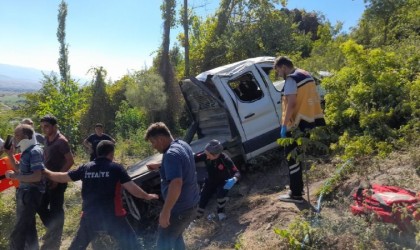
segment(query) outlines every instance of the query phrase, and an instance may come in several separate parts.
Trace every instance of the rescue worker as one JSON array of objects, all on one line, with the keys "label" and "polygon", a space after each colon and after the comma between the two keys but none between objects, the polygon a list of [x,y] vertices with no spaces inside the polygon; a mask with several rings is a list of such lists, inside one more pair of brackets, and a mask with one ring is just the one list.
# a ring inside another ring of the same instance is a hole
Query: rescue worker
[{"label": "rescue worker", "polygon": [[[308,136],[307,132],[311,129],[316,127],[325,125],[324,115],[321,107],[319,95],[317,92],[315,82],[313,78],[307,71],[294,67],[293,62],[288,58],[284,56],[279,56],[274,63],[274,68],[277,74],[285,79],[285,83],[282,93],[282,112],[280,136],[282,138],[291,137],[291,130],[295,128],[300,130]],[[280,201],[302,203],[303,201],[302,195],[303,191],[303,180],[301,164],[291,157],[288,159],[288,166],[290,181],[290,192],[279,197]],[[297,147],[296,143],[285,147],[285,154],[286,156]]]},{"label": "rescue worker", "polygon": [[240,178],[240,173],[239,171],[231,159],[227,155],[223,153],[223,147],[218,140],[211,140],[206,146],[204,152],[195,155],[195,161],[197,162],[204,161],[206,166],[208,177],[205,181],[200,197],[199,207],[197,211],[197,219],[201,218],[204,214],[205,208],[213,194],[217,193],[217,215],[219,220],[224,220],[226,217],[225,210],[225,206],[228,199],[227,195],[229,191]]},{"label": "rescue worker", "polygon": [[113,162],[114,158],[115,147],[114,143],[108,140],[102,140],[97,147],[97,157],[94,161],[81,165],[78,169],[67,172],[55,172],[45,169],[44,172],[47,177],[55,182],[64,183],[81,180],[82,182],[82,215],[79,228],[75,237],[73,240],[69,249],[85,249],[92,240],[101,232],[105,232],[116,239],[121,249],[133,250],[141,248],[133,229],[129,224],[126,217],[126,212],[122,205],[121,188],[123,188],[136,197],[147,200],[158,199],[158,195],[147,193],[133,182],[122,165]]}]

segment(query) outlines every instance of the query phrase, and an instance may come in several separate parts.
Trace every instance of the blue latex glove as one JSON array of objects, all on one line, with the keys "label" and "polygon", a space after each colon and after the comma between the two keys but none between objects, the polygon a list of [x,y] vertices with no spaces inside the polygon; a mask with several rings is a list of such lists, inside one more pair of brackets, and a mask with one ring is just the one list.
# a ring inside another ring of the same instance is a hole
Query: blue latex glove
[{"label": "blue latex glove", "polygon": [[280,138],[286,138],[287,128],[287,126],[286,125],[282,125],[281,128],[280,134]]},{"label": "blue latex glove", "polygon": [[237,181],[235,177],[231,178],[226,181],[226,183],[223,188],[227,190],[229,190],[233,187],[236,182]]}]

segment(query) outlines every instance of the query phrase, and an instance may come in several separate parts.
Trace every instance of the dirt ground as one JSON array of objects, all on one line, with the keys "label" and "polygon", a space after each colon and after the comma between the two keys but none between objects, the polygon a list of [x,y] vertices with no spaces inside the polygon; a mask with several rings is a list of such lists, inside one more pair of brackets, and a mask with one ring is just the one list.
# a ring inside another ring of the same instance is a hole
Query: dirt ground
[{"label": "dirt ground", "polygon": [[[316,193],[341,163],[337,162],[319,162],[309,182],[309,201],[305,193],[306,201],[302,204],[286,203],[278,200],[278,196],[288,192],[288,175],[286,166],[279,163],[280,159],[273,157],[271,161],[265,163],[264,171],[246,175],[240,183],[230,193],[230,199],[226,209],[227,219],[221,222],[213,220],[201,219],[186,231],[186,241],[190,249],[288,249],[287,242],[275,233],[275,229],[287,229],[289,224],[302,216],[305,211],[314,211],[317,204],[317,198]],[[386,160],[372,162],[368,161],[362,165],[355,167],[364,170],[365,175],[361,178],[357,171],[339,185],[336,189],[333,196],[327,197],[322,201],[320,217],[322,222],[318,227],[331,227],[330,237],[324,240],[328,243],[320,249],[362,249],[363,245],[358,245],[357,240],[346,228],[338,229],[344,232],[340,235],[335,235],[334,228],[345,227],[346,223],[351,227],[360,220],[350,213],[349,205],[352,201],[351,196],[352,191],[362,183],[367,182],[388,185],[394,185],[420,191],[420,178],[416,171],[413,160],[409,152],[399,152],[393,154]],[[404,247],[419,249],[416,245],[413,237],[403,238],[395,240]],[[371,244],[372,249],[384,249],[388,247],[380,242]],[[214,212],[216,208],[215,201],[207,208],[207,213]],[[367,230],[365,227],[359,230]]]},{"label": "dirt ground", "polygon": [[[309,218],[303,214],[316,210],[318,197],[317,192],[342,163],[334,160],[320,160],[310,172],[309,189],[309,201],[307,189],[305,185],[305,200],[303,204],[286,203],[278,200],[278,196],[288,192],[288,179],[287,166],[281,163],[278,152],[274,151],[254,160],[254,165],[249,165],[241,180],[230,192],[226,209],[227,219],[220,221],[206,219],[208,214],[216,211],[216,203],[215,198],[208,204],[204,218],[191,224],[184,234],[187,249],[247,249],[251,250],[262,249],[292,249],[287,241],[275,233],[275,229],[288,229],[296,220]],[[400,232],[393,233],[392,239],[387,235],[382,238],[377,238],[376,230],[383,231],[388,228],[382,228],[376,224],[375,228],[365,219],[354,216],[350,213],[351,195],[353,189],[366,182],[393,185],[420,191],[420,178],[416,169],[420,161],[416,154],[411,151],[394,153],[384,160],[369,160],[354,167],[353,172],[340,182],[339,186],[335,188],[333,194],[323,198],[320,215],[308,223],[318,232],[322,232],[322,238],[318,240],[317,247],[308,247],[307,249],[418,249],[413,235],[405,235]],[[155,249],[157,221],[140,230],[139,234],[143,240],[145,249]],[[93,249],[116,249],[111,245],[107,243]],[[64,250],[72,238],[64,238],[62,246]],[[309,182],[304,178],[305,184]],[[361,235],[365,238],[360,239]]]}]

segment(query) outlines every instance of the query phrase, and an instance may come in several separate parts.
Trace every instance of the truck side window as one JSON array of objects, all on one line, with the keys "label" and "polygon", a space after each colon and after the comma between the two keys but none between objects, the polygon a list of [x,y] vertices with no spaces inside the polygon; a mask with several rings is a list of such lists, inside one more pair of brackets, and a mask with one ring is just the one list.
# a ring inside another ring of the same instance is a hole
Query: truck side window
[{"label": "truck side window", "polygon": [[260,99],[263,95],[263,94],[256,81],[250,74],[247,74],[242,76],[237,79],[233,80],[228,83],[230,87],[238,98],[240,100],[246,102],[251,102]]},{"label": "truck side window", "polygon": [[282,91],[284,84],[284,79],[281,77],[276,75],[275,69],[274,71],[272,67],[263,67],[262,69],[263,71],[270,80],[274,87],[277,91]]}]

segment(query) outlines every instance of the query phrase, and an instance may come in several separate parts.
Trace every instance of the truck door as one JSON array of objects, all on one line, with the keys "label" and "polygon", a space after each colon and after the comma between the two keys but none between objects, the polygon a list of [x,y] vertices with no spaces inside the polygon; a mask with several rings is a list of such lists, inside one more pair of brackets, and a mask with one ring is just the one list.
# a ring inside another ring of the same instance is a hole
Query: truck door
[{"label": "truck door", "polygon": [[277,146],[276,141],[279,136],[279,129],[280,125],[279,118],[276,112],[276,108],[269,91],[265,85],[257,69],[254,67],[248,67],[249,70],[243,71],[230,77],[226,80],[222,81],[223,85],[232,98],[240,122],[243,130],[243,134],[245,138],[242,138],[243,145],[246,156],[248,159]]},{"label": "truck door", "polygon": [[262,78],[264,81],[264,83],[270,94],[272,101],[274,104],[276,108],[276,112],[279,118],[280,121],[282,113],[281,106],[281,90],[283,89],[284,81],[285,80],[279,80],[275,79],[275,73],[273,69],[273,64],[271,61],[270,63],[266,63],[256,64],[255,66],[257,67],[259,74]]}]

